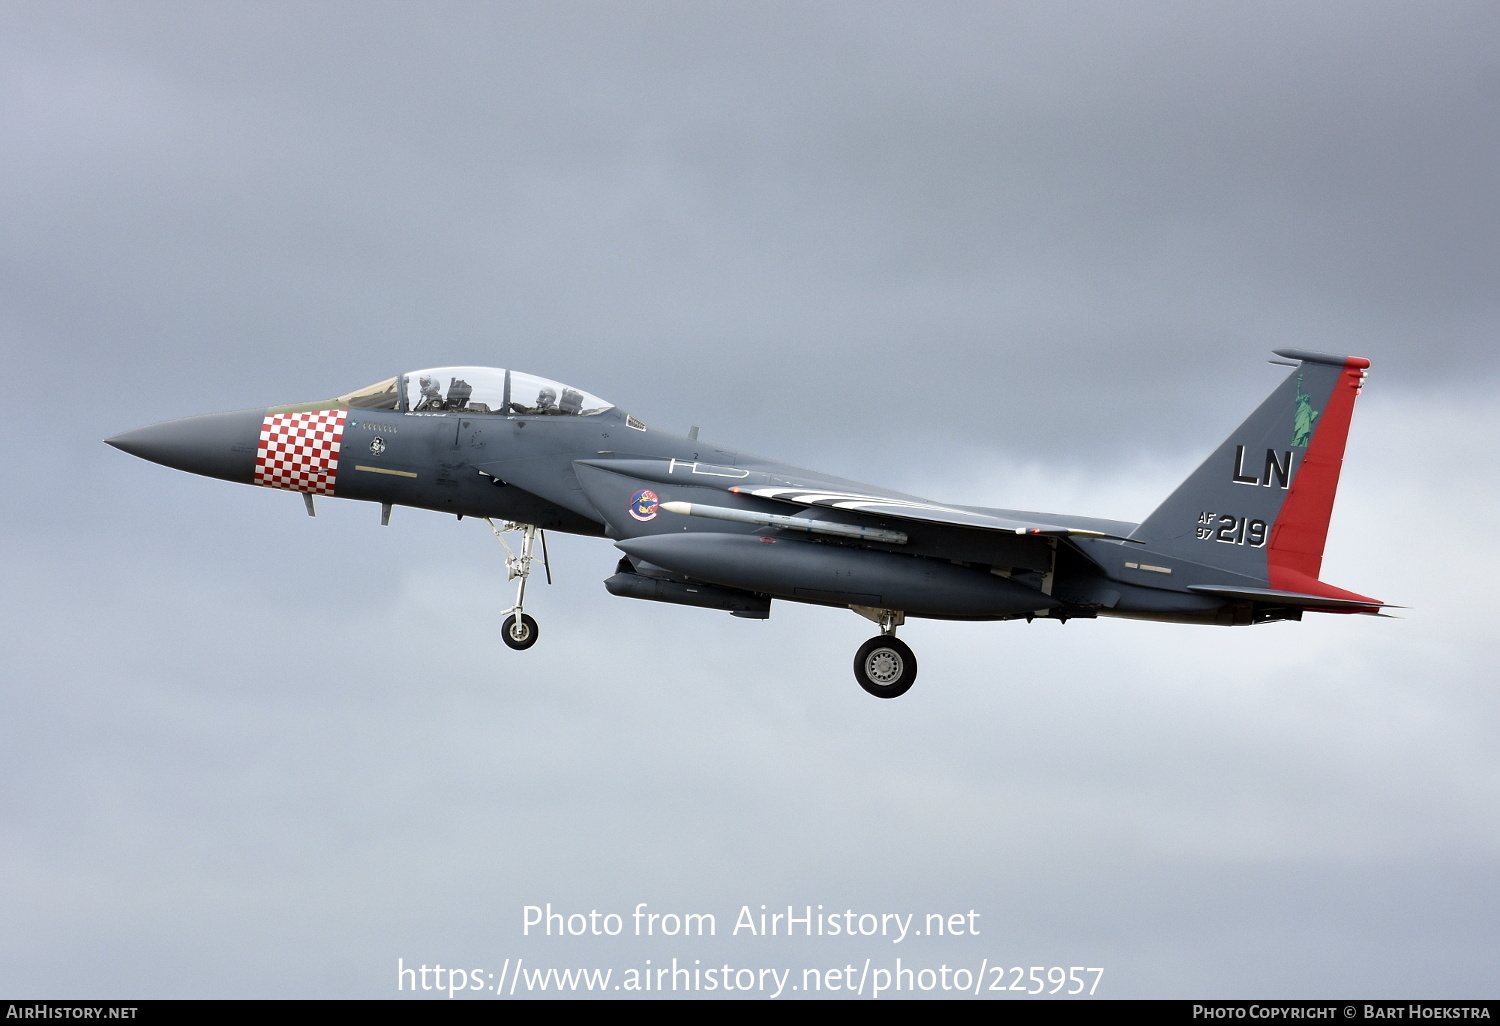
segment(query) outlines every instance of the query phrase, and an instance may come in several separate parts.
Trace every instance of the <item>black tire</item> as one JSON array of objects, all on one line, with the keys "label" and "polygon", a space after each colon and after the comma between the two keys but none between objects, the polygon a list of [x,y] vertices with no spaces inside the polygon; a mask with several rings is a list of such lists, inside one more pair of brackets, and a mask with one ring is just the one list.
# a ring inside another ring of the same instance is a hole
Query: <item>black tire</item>
[{"label": "black tire", "polygon": [[860,647],[854,659],[854,670],[857,681],[867,693],[883,699],[896,698],[906,693],[915,681],[917,673],[917,661],[911,649],[894,636],[879,636],[869,640]]},{"label": "black tire", "polygon": [[530,648],[537,640],[539,629],[536,620],[528,614],[521,613],[519,619],[515,613],[507,617],[502,626],[502,639],[507,646],[515,650],[524,650]]}]

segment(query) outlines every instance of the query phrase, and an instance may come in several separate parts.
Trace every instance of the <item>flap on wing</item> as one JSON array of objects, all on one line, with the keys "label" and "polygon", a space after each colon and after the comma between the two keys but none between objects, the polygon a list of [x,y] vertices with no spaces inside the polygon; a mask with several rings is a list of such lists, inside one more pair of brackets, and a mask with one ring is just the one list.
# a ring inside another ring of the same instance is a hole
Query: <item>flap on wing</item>
[{"label": "flap on wing", "polygon": [[945,506],[914,499],[805,488],[771,487],[731,487],[730,492],[779,501],[805,507],[822,507],[850,511],[875,516],[1024,535],[1060,537],[1075,536],[1105,538],[1126,541],[1131,539],[1103,531],[1040,521],[1018,519],[970,509]]}]

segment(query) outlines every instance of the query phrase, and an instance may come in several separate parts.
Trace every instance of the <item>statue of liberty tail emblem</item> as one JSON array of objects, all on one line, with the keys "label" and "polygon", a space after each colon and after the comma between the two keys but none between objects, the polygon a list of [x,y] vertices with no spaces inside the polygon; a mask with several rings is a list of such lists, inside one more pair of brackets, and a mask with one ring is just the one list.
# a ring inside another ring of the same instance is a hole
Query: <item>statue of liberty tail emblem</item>
[{"label": "statue of liberty tail emblem", "polygon": [[1318,411],[1313,410],[1310,403],[1310,396],[1302,390],[1302,375],[1299,374],[1297,381],[1296,410],[1294,417],[1294,432],[1291,444],[1294,447],[1307,447],[1313,431],[1314,423],[1319,415]]}]

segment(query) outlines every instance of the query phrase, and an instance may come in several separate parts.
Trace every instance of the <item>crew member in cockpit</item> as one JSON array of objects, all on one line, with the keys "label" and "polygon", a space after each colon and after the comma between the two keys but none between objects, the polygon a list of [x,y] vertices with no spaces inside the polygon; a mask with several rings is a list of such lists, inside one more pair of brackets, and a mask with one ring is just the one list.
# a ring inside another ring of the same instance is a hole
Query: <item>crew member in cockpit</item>
[{"label": "crew member in cockpit", "polygon": [[422,398],[415,407],[417,411],[432,409],[440,410],[444,408],[444,403],[441,391],[435,380],[426,374],[419,377],[419,387]]},{"label": "crew member in cockpit", "polygon": [[525,416],[555,414],[559,412],[556,403],[556,393],[553,389],[544,387],[539,392],[535,407],[529,407],[522,403],[514,402],[510,403],[510,412],[514,415],[520,415]]}]

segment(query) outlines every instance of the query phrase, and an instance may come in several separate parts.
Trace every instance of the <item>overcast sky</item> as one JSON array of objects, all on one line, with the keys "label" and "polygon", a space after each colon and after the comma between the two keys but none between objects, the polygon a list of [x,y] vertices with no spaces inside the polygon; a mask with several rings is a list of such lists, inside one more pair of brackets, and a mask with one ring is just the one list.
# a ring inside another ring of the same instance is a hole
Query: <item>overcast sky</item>
[{"label": "overcast sky", "polygon": [[[395,997],[398,965],[644,968],[645,959],[782,968],[1016,966],[1104,966],[1098,994],[1114,997],[1495,997],[1500,950],[1500,655],[1487,605],[1495,576],[1500,356],[1500,10],[1492,4],[538,3],[0,2],[0,339],[10,398],[0,413],[10,483],[0,494],[5,565],[0,787],[0,997]],[[1282,377],[1263,361],[1279,346],[1369,357],[1324,568],[1329,583],[1410,607],[1397,619],[1325,616],[1240,630],[1129,622],[907,625],[922,675],[905,698],[879,703],[857,689],[848,662],[871,626],[851,613],[778,603],[768,623],[610,597],[601,586],[619,554],[602,540],[551,538],[555,584],[530,593],[541,641],[520,655],[500,644],[504,555],[481,525],[327,499],[309,521],[297,495],[192,477],[125,456],[99,440],[162,419],[330,396],[415,367],[508,365],[595,392],[656,426],[947,501],[1141,520]],[[757,939],[729,933],[741,906],[907,914],[978,912],[979,937]],[[523,906],[715,913],[714,939],[523,937]]]}]

